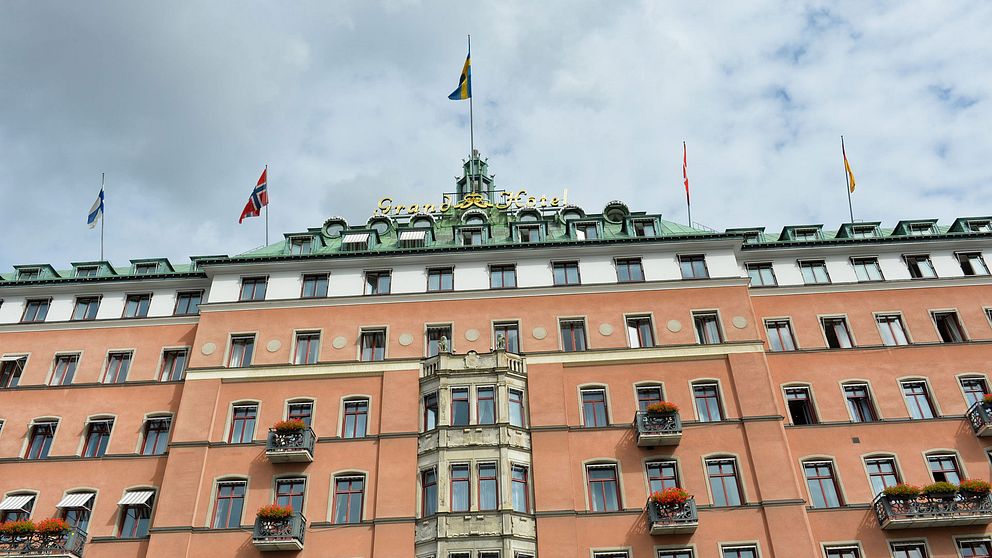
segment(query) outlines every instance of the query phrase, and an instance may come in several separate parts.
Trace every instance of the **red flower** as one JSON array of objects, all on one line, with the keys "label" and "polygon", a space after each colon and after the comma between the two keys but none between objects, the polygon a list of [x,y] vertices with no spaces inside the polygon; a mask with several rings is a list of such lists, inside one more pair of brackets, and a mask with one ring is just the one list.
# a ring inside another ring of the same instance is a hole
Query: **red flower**
[{"label": "red flower", "polygon": [[684,505],[690,497],[689,493],[683,489],[676,487],[670,487],[663,490],[653,493],[650,497],[651,502],[664,507],[671,507]]},{"label": "red flower", "polygon": [[35,524],[29,520],[19,520],[17,521],[10,521],[0,524],[0,534],[10,536],[29,535],[35,531]]},{"label": "red flower", "polygon": [[652,403],[647,406],[647,413],[660,414],[674,413],[679,411],[679,407],[674,403],[666,401],[662,401],[658,402]]},{"label": "red flower", "polygon": [[277,504],[272,504],[258,508],[257,517],[264,520],[284,520],[290,518],[293,514],[293,510],[291,506],[281,506]]},{"label": "red flower", "polygon": [[64,520],[59,518],[49,518],[39,522],[36,526],[36,531],[40,533],[49,534],[60,534],[69,531],[70,527],[68,523]]},{"label": "red flower", "polygon": [[307,427],[304,421],[300,419],[292,419],[279,421],[272,427],[279,432],[298,432],[306,429]]}]

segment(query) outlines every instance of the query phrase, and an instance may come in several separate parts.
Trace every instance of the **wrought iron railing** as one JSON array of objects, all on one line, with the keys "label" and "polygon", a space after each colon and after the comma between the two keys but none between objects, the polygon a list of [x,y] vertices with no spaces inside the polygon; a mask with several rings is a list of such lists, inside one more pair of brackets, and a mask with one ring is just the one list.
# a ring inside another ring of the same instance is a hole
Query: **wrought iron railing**
[{"label": "wrought iron railing", "polygon": [[68,531],[61,533],[34,533],[26,535],[0,535],[0,555],[7,556],[13,555],[24,556],[46,556],[56,554],[67,554],[82,558],[84,546],[87,536],[87,532],[71,527]]},{"label": "wrought iron railing", "polygon": [[307,450],[313,453],[315,438],[314,432],[310,427],[299,431],[284,432],[280,432],[273,429],[269,430],[266,446],[266,452],[271,453],[290,452]]},{"label": "wrought iron railing", "polygon": [[954,495],[942,496],[921,495],[914,497],[897,497],[880,494],[874,500],[873,507],[880,524],[885,525],[888,521],[911,520],[949,520],[957,518],[971,519],[976,516],[981,516],[992,518],[992,498],[987,494],[968,494],[960,492]]},{"label": "wrought iron railing", "polygon": [[663,414],[651,413],[644,411],[637,411],[635,418],[635,422],[639,435],[653,435],[680,434],[682,431],[682,424],[680,418],[679,413],[667,413]]},{"label": "wrought iron railing", "polygon": [[253,529],[253,542],[258,543],[270,543],[274,542],[296,540],[302,545],[304,540],[306,524],[306,518],[301,514],[295,513],[287,519],[282,519],[274,520],[257,517]]},{"label": "wrought iron railing", "polygon": [[977,402],[970,407],[966,415],[971,426],[974,432],[978,433],[984,429],[992,428],[992,405],[986,404],[982,402]]},{"label": "wrought iron railing", "polygon": [[649,527],[686,527],[698,524],[698,514],[696,504],[694,498],[690,497],[684,504],[671,506],[661,505],[648,500],[647,505],[648,516],[650,524]]}]

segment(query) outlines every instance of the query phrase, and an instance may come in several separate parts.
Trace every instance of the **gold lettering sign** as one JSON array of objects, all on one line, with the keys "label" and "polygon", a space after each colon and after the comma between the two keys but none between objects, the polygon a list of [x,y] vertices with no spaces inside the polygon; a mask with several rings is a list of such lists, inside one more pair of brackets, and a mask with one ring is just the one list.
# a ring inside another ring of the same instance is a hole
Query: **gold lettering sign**
[{"label": "gold lettering sign", "polygon": [[561,197],[549,197],[545,195],[537,196],[531,195],[525,190],[510,192],[506,191],[500,192],[498,201],[492,202],[480,193],[475,192],[466,194],[459,202],[453,203],[449,195],[444,195],[441,205],[431,203],[396,204],[392,198],[384,197],[379,200],[374,215],[413,215],[419,212],[430,213],[438,212],[443,213],[452,208],[463,210],[474,208],[484,209],[495,208],[502,211],[504,210],[530,208],[554,208],[566,206],[568,190],[564,189]]}]

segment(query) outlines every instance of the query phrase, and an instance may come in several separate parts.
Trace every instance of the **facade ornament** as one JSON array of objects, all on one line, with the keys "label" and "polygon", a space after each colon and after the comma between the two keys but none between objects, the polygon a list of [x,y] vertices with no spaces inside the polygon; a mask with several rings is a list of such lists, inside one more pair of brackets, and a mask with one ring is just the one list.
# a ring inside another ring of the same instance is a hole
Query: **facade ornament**
[{"label": "facade ornament", "polygon": [[450,353],[448,337],[442,336],[439,341],[438,345],[439,349],[439,353]]}]

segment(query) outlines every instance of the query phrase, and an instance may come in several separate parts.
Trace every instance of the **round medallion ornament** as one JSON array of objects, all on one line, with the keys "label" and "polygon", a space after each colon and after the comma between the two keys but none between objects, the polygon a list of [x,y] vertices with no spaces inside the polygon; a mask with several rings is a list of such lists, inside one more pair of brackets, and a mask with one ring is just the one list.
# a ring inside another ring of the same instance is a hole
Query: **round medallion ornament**
[{"label": "round medallion ornament", "polygon": [[399,336],[398,341],[400,345],[404,346],[408,346],[412,344],[414,339],[412,335],[408,333],[404,333]]},{"label": "round medallion ornament", "polygon": [[471,342],[477,341],[480,337],[480,332],[476,329],[467,329],[464,334],[466,339]]},{"label": "round medallion ornament", "polygon": [[343,349],[347,344],[347,339],[343,336],[336,336],[332,341],[332,346],[336,349]]},{"label": "round medallion ornament", "polygon": [[547,335],[547,330],[543,327],[538,326],[538,327],[533,328],[532,332],[532,336],[536,339],[541,340],[545,339]]},{"label": "round medallion ornament", "polygon": [[740,329],[744,329],[747,325],[747,319],[742,316],[736,316],[732,318],[732,323],[735,328]]},{"label": "round medallion ornament", "polygon": [[217,347],[215,343],[211,342],[207,342],[202,345],[201,350],[202,355],[211,355],[216,351]]},{"label": "round medallion ornament", "polygon": [[602,323],[599,327],[599,331],[601,335],[606,336],[610,336],[615,331],[612,325],[608,323]]},{"label": "round medallion ornament", "polygon": [[281,341],[274,339],[267,342],[266,348],[268,352],[274,352],[278,351],[281,347]]},{"label": "round medallion ornament", "polygon": [[667,329],[671,332],[675,333],[681,331],[682,325],[680,321],[673,319],[667,322]]}]

